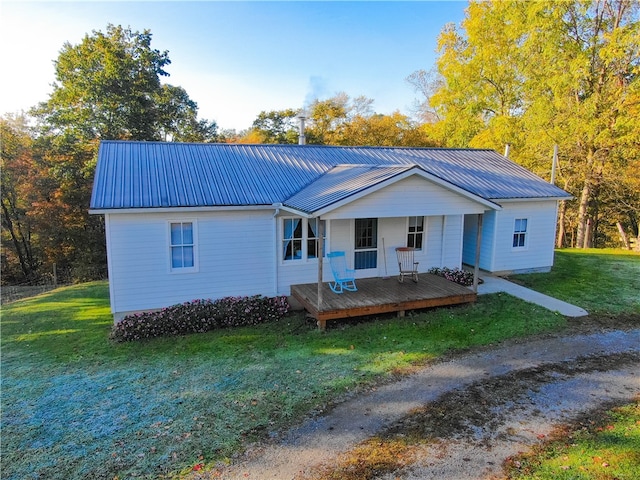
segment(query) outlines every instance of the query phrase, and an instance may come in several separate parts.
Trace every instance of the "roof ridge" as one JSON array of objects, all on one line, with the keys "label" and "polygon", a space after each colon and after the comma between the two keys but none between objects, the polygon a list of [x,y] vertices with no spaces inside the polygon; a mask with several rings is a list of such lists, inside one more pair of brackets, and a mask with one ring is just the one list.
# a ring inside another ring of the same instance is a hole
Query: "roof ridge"
[{"label": "roof ridge", "polygon": [[489,151],[498,154],[495,150],[490,148],[440,147],[416,146],[387,146],[365,145],[331,145],[309,144],[302,145],[296,144],[235,143],[212,142],[208,143],[198,142],[171,142],[159,140],[135,140],[113,139],[101,140],[100,143],[118,143],[133,144],[137,143],[144,144],[179,145],[195,145],[205,147],[213,146],[222,147],[254,147],[277,148],[304,148],[308,149],[323,148],[333,149],[386,150],[420,150],[443,151],[474,151],[478,152],[485,151]]}]

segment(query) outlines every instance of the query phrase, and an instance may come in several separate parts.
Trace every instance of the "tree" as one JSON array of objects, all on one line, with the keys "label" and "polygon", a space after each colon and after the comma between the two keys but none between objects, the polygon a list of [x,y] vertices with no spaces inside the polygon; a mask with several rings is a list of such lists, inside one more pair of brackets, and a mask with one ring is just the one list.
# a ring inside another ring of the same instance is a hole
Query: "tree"
[{"label": "tree", "polygon": [[[34,172],[34,164],[32,156],[32,140],[27,127],[26,118],[23,116],[0,118],[0,168],[2,187],[1,193],[2,221],[2,259],[3,281],[23,282],[33,280],[36,274],[38,262],[32,241],[32,224],[28,214],[30,207],[30,201],[33,196],[32,183]],[[15,269],[17,265],[19,270]]]},{"label": "tree", "polygon": [[340,130],[344,124],[348,121],[351,108],[349,96],[345,92],[341,92],[325,100],[316,99],[309,105],[307,114],[309,123],[307,138],[309,143],[330,145],[339,143],[337,141],[341,134]]},{"label": "tree", "polygon": [[413,88],[415,92],[419,94],[420,100],[416,101],[414,107],[414,112],[423,123],[432,124],[441,120],[437,110],[431,105],[430,100],[436,91],[442,87],[443,80],[436,67],[429,70],[418,70],[407,77],[406,80]]},{"label": "tree", "polygon": [[290,109],[275,111],[261,111],[252,125],[252,132],[256,137],[257,143],[280,144],[293,144],[298,143],[299,129],[298,127],[299,121],[296,117],[300,114],[300,110]]},{"label": "tree", "polygon": [[186,91],[181,87],[164,84],[156,95],[158,114],[158,123],[157,128],[163,140],[186,142],[214,142],[219,140],[218,130],[216,122],[203,119],[197,120],[198,105],[190,99]]},{"label": "tree", "polygon": [[305,136],[309,144],[335,145],[404,146],[434,146],[433,142],[422,127],[414,123],[406,116],[398,112],[389,115],[375,114],[373,108],[373,100],[363,96],[352,98],[345,93],[340,93],[327,99],[316,99],[309,105],[304,114],[299,110],[289,109],[279,111],[261,112],[253,123],[253,128],[240,139],[240,143],[271,143],[292,144],[298,142],[299,132],[299,115],[306,115]]},{"label": "tree", "polygon": [[170,76],[165,69],[171,62],[167,51],[162,52],[151,47],[152,35],[148,29],[141,32],[109,24],[106,33],[95,31],[85,36],[79,45],[65,43],[55,63],[56,81],[49,99],[31,111],[51,133],[71,135],[79,140],[110,139],[144,140],[183,139],[206,141],[215,140],[216,128],[215,122],[197,121],[197,105],[181,87],[161,84],[161,78]]},{"label": "tree", "polygon": [[95,31],[85,36],[79,45],[65,43],[54,65],[56,78],[49,100],[33,111],[45,124],[58,132],[70,133],[80,139],[137,139],[150,140],[159,139],[157,127],[158,115],[154,102],[161,90],[160,76],[169,76],[164,69],[170,62],[167,51],[161,52],[151,48],[152,34],[147,30],[141,33],[109,24],[106,33]]},{"label": "tree", "polygon": [[358,115],[348,122],[344,124],[337,144],[344,145],[389,146],[406,146],[417,147],[434,146],[434,142],[429,137],[424,129],[410,121],[408,117],[397,111],[390,115],[376,114],[366,117]]},{"label": "tree", "polygon": [[325,100],[315,99],[307,108],[308,126],[306,133],[308,143],[333,145],[414,146],[433,145],[427,138],[425,132],[411,122],[409,118],[397,112],[390,115],[375,114],[373,107],[373,99],[363,96],[352,98],[343,91]]},{"label": "tree", "polygon": [[[575,195],[578,201],[566,218],[575,218],[575,245],[581,247],[595,245],[601,238],[610,243],[611,235],[598,235],[600,219],[605,211],[609,217],[604,223],[611,225],[628,209],[628,202],[621,201],[620,195],[605,195],[613,185],[627,185],[630,165],[639,157],[640,124],[637,120],[639,98],[640,36],[637,3],[627,0],[564,1],[471,2],[460,31],[451,25],[444,29],[439,39],[438,71],[443,82],[428,99],[440,120],[430,127],[430,133],[445,145],[487,147],[501,150],[507,142],[513,146],[514,159],[543,176],[548,175],[553,144],[558,145],[561,153],[559,177],[560,185]],[[637,219],[640,206],[631,208]]]},{"label": "tree", "polygon": [[[151,48],[152,34],[147,30],[141,33],[119,26],[108,25],[106,32],[95,31],[85,36],[78,45],[65,43],[55,63],[56,80],[50,98],[33,109],[31,113],[37,121],[37,131],[22,150],[29,154],[14,154],[7,148],[3,153],[3,184],[21,186],[3,192],[3,236],[11,238],[17,261],[7,258],[8,263],[19,264],[24,275],[33,275],[37,265],[48,266],[55,263],[63,280],[81,280],[104,277],[106,273],[106,255],[103,218],[88,213],[99,142],[106,139],[192,141],[218,141],[217,124],[197,118],[198,107],[183,88],[161,83],[161,78],[169,75],[164,69],[170,64],[168,53]],[[26,176],[30,188],[24,187]]]}]

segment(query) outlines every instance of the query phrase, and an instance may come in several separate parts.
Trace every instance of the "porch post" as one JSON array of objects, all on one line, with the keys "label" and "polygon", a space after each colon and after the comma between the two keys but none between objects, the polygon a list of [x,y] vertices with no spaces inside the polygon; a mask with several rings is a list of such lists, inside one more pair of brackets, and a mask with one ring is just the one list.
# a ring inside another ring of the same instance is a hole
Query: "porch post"
[{"label": "porch post", "polygon": [[323,269],[323,257],[324,243],[323,239],[324,235],[324,227],[320,217],[317,217],[318,223],[318,251],[316,255],[318,262],[318,273],[317,296],[317,310],[319,314],[322,309],[323,298],[322,297]]},{"label": "porch post", "polygon": [[478,290],[479,272],[479,267],[481,248],[482,235],[483,217],[483,213],[478,214],[477,225],[476,245],[475,260],[474,268],[473,289],[476,294]]}]

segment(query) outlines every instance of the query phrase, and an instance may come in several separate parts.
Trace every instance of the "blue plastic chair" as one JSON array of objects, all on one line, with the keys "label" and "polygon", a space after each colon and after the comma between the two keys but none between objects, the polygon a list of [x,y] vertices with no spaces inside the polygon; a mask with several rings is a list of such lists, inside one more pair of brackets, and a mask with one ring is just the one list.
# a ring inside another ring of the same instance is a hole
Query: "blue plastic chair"
[{"label": "blue plastic chair", "polygon": [[340,294],[344,292],[344,290],[353,291],[358,291],[355,282],[355,270],[347,268],[345,252],[343,251],[337,251],[326,254],[330,261],[331,268],[334,278],[334,282],[329,282],[329,286],[333,292]]}]

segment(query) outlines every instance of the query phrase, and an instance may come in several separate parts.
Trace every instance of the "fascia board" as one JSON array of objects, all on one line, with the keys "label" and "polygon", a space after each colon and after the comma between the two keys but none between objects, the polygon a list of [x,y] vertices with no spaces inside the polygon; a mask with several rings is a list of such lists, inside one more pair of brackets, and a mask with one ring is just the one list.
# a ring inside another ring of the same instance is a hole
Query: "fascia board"
[{"label": "fascia board", "polygon": [[88,214],[122,214],[120,213],[133,214],[164,213],[178,213],[201,212],[249,211],[262,210],[273,210],[277,207],[273,205],[239,205],[237,206],[209,206],[187,207],[149,207],[127,208],[99,209],[90,209]]},{"label": "fascia board", "polygon": [[573,196],[568,196],[564,197],[534,197],[514,198],[510,198],[490,199],[494,202],[507,203],[522,203],[529,202],[552,201],[563,201],[570,200],[576,198]]}]

